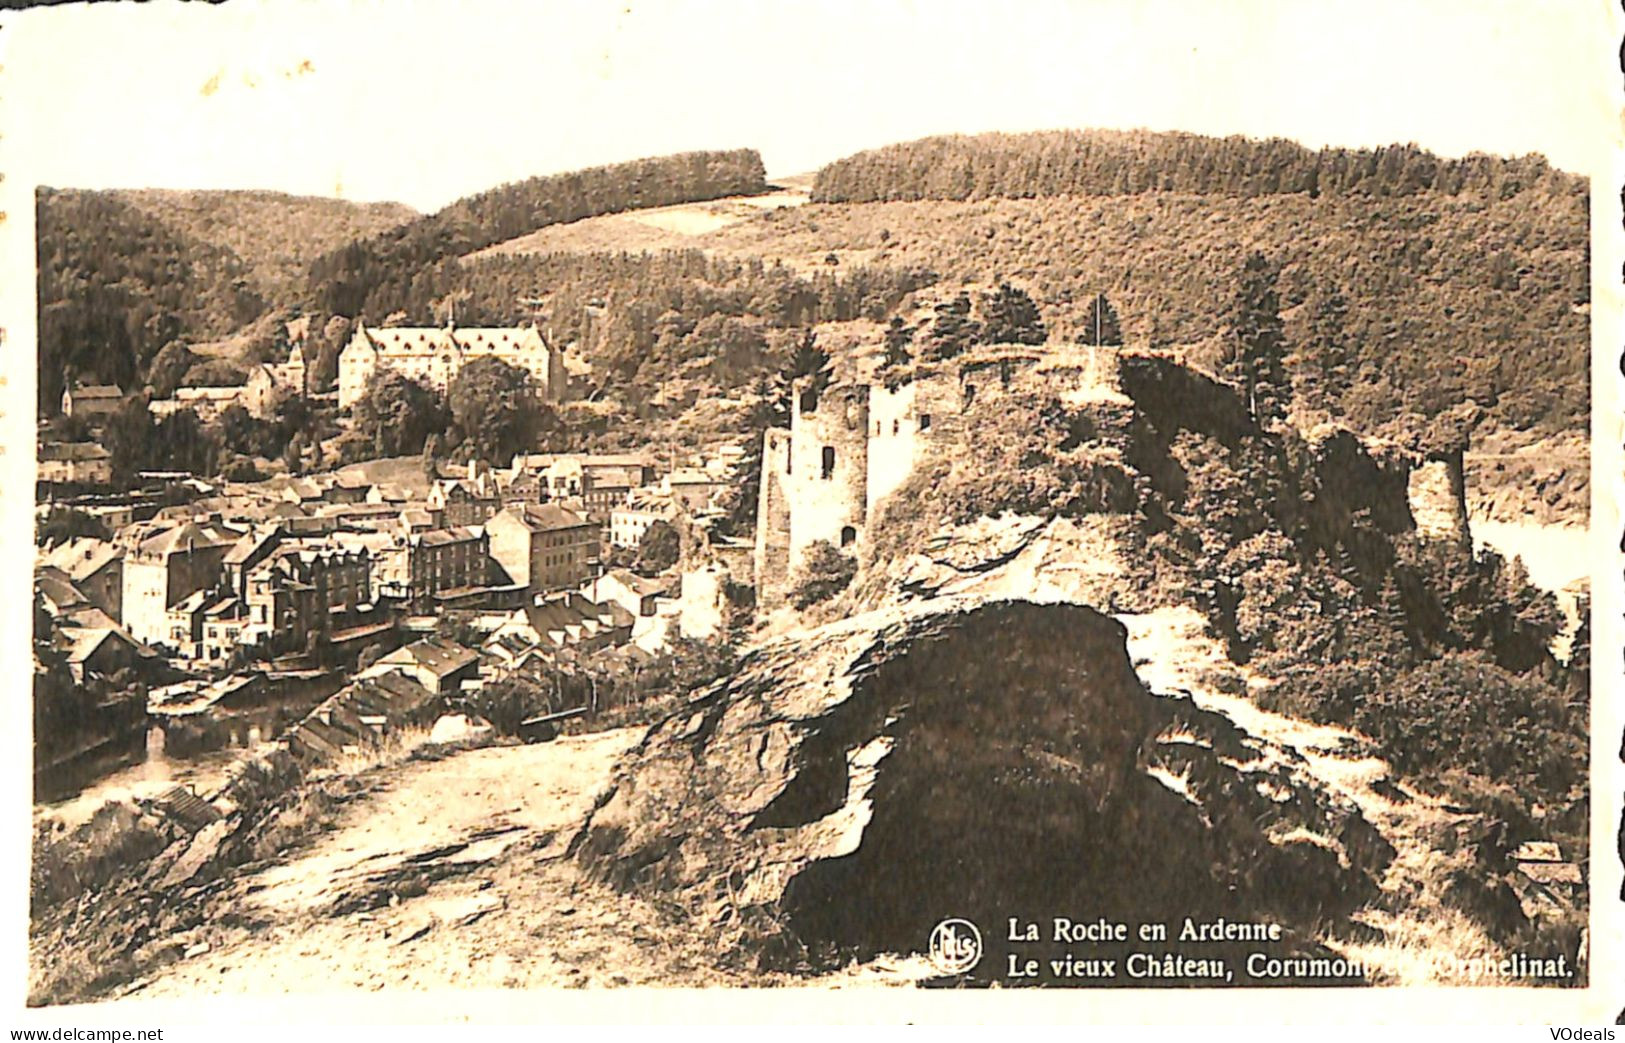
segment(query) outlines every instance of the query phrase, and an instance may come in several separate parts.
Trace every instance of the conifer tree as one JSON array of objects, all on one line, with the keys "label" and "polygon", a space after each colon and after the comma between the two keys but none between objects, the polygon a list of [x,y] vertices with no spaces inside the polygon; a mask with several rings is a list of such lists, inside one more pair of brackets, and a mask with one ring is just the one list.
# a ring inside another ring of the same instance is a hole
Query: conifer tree
[{"label": "conifer tree", "polygon": [[1036,345],[1043,344],[1047,338],[1047,331],[1035,303],[1029,294],[1004,281],[994,292],[983,297],[981,339],[983,343],[995,344],[1004,343]]},{"label": "conifer tree", "polygon": [[1307,328],[1307,342],[1299,349],[1303,362],[1303,382],[1307,393],[1301,398],[1335,416],[1344,413],[1343,400],[1353,384],[1353,361],[1348,347],[1346,329],[1348,310],[1347,299],[1334,288],[1318,294],[1310,302]]},{"label": "conifer tree", "polygon": [[933,360],[941,360],[956,357],[975,344],[983,342],[980,324],[970,317],[971,303],[967,294],[960,293],[955,299],[937,305],[928,334],[926,349],[927,356]]},{"label": "conifer tree", "polygon": [[1091,301],[1083,322],[1079,343],[1089,346],[1119,345],[1123,342],[1118,316],[1104,293],[1098,293]]},{"label": "conifer tree", "polygon": [[904,324],[901,318],[894,316],[889,323],[884,336],[884,348],[883,365],[892,368],[907,366],[912,360],[911,346],[915,329]]},{"label": "conifer tree", "polygon": [[1223,375],[1239,385],[1250,413],[1262,424],[1284,419],[1290,395],[1290,388],[1285,368],[1285,339],[1275,284],[1277,270],[1263,255],[1255,252],[1249,256],[1243,267],[1232,309],[1229,334],[1222,366]]}]

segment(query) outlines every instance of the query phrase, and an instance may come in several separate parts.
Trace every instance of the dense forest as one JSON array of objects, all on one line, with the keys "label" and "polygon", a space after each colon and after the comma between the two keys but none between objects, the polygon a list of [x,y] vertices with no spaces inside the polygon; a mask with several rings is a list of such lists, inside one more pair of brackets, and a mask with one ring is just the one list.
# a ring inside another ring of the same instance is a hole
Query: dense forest
[{"label": "dense forest", "polygon": [[[1286,363],[1305,400],[1361,431],[1404,437],[1431,418],[1469,408],[1492,428],[1543,433],[1584,430],[1588,413],[1588,214],[1584,183],[1533,158],[1442,160],[1414,147],[1312,151],[1287,142],[1136,132],[1059,132],[931,139],[855,155],[819,171],[814,197],[834,201],[775,210],[674,242],[686,248],[648,254],[558,252],[467,254],[553,224],[633,209],[762,191],[763,169],[756,152],[695,153],[531,179],[469,197],[433,215],[398,224],[398,208],[339,213],[341,228],[386,227],[316,256],[315,243],[246,235],[200,200],[161,193],[42,192],[40,200],[41,405],[53,411],[66,375],[135,387],[223,379],[229,365],[278,354],[280,321],[302,312],[310,318],[307,351],[317,386],[327,386],[357,314],[374,323],[541,324],[557,345],[577,345],[597,400],[645,416],[650,402],[672,417],[686,396],[747,391],[811,325],[848,320],[924,322],[938,301],[1008,282],[1031,297],[1052,340],[1084,338],[1095,300],[1105,294],[1126,344],[1177,348],[1200,363],[1216,364],[1227,332],[1226,311],[1249,253],[1267,260],[1284,326]],[[255,228],[271,222],[278,201],[261,193],[236,203]],[[231,334],[227,349],[186,350]]]},{"label": "dense forest", "polygon": [[1413,144],[1358,150],[1331,148],[1314,151],[1284,139],[1257,140],[1239,136],[1218,139],[1194,134],[1139,131],[1068,130],[1037,133],[933,137],[863,152],[826,165],[816,175],[812,196],[818,203],[935,199],[1029,198],[1064,195],[1127,195],[1154,192],[1255,197],[1275,194],[1401,196],[1433,191],[1449,195],[1466,192],[1503,200],[1531,188],[1580,191],[1582,180],[1553,169],[1539,155],[1510,159],[1477,154],[1454,160],[1441,158]]},{"label": "dense forest", "polygon": [[[128,390],[152,381],[152,360],[168,347],[168,358],[184,355],[183,345],[222,339],[273,313],[315,312],[320,331],[331,314],[380,318],[412,307],[438,262],[554,222],[633,208],[760,191],[764,185],[761,160],[754,151],[692,153],[522,181],[465,198],[433,215],[406,222],[412,211],[394,204],[353,204],[259,192],[106,192],[42,189],[37,198],[40,323],[40,408],[53,413],[67,380],[116,383]],[[254,338],[268,339],[270,324]]]},{"label": "dense forest", "polygon": [[200,339],[222,336],[259,316],[267,304],[250,283],[248,266],[231,251],[191,238],[173,230],[114,193],[41,189],[36,200],[39,310],[39,402],[48,413],[56,410],[66,378],[118,384],[128,390],[144,378],[149,361],[168,343],[184,334]]},{"label": "dense forest", "polygon": [[320,257],[310,266],[311,303],[322,312],[380,317],[408,307],[413,295],[413,281],[436,264],[551,225],[621,211],[755,193],[767,188],[760,155],[751,149],[726,152],[694,152],[534,178],[501,186],[458,201],[438,212]]},{"label": "dense forest", "polygon": [[1104,291],[1117,312],[1126,344],[1185,348],[1196,360],[1209,363],[1247,254],[1261,251],[1275,268],[1293,373],[1341,367],[1348,371],[1337,413],[1357,429],[1377,433],[1410,413],[1431,417],[1465,402],[1477,403],[1494,426],[1524,430],[1586,430],[1589,405],[1588,200],[1567,182],[1534,187],[1508,199],[1430,192],[1401,197],[1279,195],[1255,198],[1174,194],[810,205],[728,228],[700,242],[710,250],[807,262],[831,253],[870,265],[934,270],[944,286],[1012,281],[1034,296],[1053,339],[1078,340],[1085,334],[1091,301]]},{"label": "dense forest", "polygon": [[361,203],[332,198],[291,196],[267,191],[142,190],[118,190],[116,196],[188,239],[229,250],[245,263],[249,280],[266,300],[279,303],[295,299],[305,286],[310,264],[317,258],[358,239],[369,237],[421,216],[411,208],[397,203]]}]

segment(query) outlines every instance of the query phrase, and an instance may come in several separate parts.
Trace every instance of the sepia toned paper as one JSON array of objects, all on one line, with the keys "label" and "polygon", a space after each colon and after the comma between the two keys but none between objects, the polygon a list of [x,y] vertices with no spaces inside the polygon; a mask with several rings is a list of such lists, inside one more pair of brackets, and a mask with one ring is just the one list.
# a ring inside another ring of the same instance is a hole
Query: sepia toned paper
[{"label": "sepia toned paper", "polygon": [[168,1025],[721,1020],[1611,1024],[1620,1013],[1620,300],[1619,12],[1604,4],[1113,3],[794,5],[248,4],[62,4],[0,17],[4,525],[11,710],[15,1025]]}]

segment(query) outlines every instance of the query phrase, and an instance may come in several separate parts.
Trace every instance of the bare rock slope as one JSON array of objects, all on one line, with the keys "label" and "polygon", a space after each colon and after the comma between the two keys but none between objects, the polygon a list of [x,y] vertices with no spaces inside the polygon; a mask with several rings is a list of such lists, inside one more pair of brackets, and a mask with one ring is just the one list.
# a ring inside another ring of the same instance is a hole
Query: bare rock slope
[{"label": "bare rock slope", "polygon": [[576,853],[594,875],[619,887],[659,893],[726,938],[748,939],[771,959],[812,963],[922,948],[934,923],[953,915],[982,923],[1082,912],[1141,922],[1183,914],[1266,917],[1297,928],[1288,947],[1311,948],[1315,922],[1347,913],[1371,894],[1393,851],[1352,803],[1319,785],[1291,750],[1259,740],[1185,698],[1148,692],[1129,662],[1123,624],[1084,605],[938,599],[901,611],[882,611],[790,637],[758,650],[740,673],[651,730],[623,767],[614,788],[576,841]]}]

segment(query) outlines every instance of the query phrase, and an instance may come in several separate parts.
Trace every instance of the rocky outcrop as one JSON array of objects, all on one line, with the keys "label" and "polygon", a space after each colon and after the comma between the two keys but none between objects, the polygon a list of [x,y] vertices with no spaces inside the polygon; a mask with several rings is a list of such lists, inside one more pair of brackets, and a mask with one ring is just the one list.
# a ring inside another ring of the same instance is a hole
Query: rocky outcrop
[{"label": "rocky outcrop", "polygon": [[1267,918],[1304,929],[1353,908],[1370,894],[1390,850],[1352,805],[1317,787],[1287,751],[1251,737],[1188,700],[1148,693],[1127,657],[1123,624],[1083,605],[940,598],[793,635],[758,649],[735,675],[652,728],[623,766],[615,786],[574,842],[574,853],[595,877],[685,908],[698,928],[728,939],[753,926],[783,944],[750,948],[792,962],[923,950],[934,923],[953,915],[991,926],[1007,919],[1087,912],[1139,923],[1205,915]]}]

